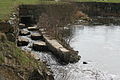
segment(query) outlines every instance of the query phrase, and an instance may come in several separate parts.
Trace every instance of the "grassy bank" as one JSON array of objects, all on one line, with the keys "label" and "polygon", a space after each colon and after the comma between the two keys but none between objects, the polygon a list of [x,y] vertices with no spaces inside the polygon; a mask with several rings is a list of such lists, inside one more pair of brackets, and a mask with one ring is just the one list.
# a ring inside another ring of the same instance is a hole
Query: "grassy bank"
[{"label": "grassy bank", "polygon": [[76,2],[105,2],[116,3],[120,3],[120,0],[73,0]]},{"label": "grassy bank", "polygon": [[[49,71],[43,63],[39,61],[39,62],[33,58],[30,54],[30,53],[28,54],[17,47],[16,47],[15,43],[14,43],[7,41],[3,41],[5,42],[0,42],[0,77],[2,77],[6,79],[7,80],[29,80],[29,77],[30,78],[34,78],[37,76],[35,75],[31,75],[33,74],[37,74],[32,72],[35,70],[40,70],[41,74],[40,77],[45,77],[45,78],[41,80],[52,80],[48,78],[50,77],[46,75],[46,71],[47,72]],[[30,79],[30,80],[34,80],[35,79]],[[35,80],[37,80],[36,78]]]},{"label": "grassy bank", "polygon": [[26,3],[24,4],[32,3],[33,4],[38,2],[40,0],[28,0],[30,1],[26,0],[0,0],[0,19],[2,19],[7,18],[11,11],[13,11],[13,8],[19,4]]},{"label": "grassy bank", "polygon": [[[9,14],[13,11],[14,11],[14,10],[18,5],[23,4],[62,4],[66,2],[56,2],[53,0],[0,0],[0,20],[4,20],[9,18]],[[120,0],[73,0],[76,2],[109,2],[116,3],[120,3]],[[68,1],[70,0],[66,0],[64,1]]]},{"label": "grassy bank", "polygon": [[51,0],[0,0],[0,20],[5,19],[7,19],[8,18],[10,13],[13,11],[14,11],[14,10],[18,5],[23,4],[56,4],[56,2]]}]

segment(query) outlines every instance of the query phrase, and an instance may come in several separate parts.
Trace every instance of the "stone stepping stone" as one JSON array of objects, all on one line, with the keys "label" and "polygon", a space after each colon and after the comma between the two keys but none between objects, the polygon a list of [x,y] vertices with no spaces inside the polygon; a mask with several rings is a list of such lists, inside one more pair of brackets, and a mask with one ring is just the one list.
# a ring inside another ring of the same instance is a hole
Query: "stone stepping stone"
[{"label": "stone stepping stone", "polygon": [[30,32],[26,30],[20,30],[19,35],[23,36],[30,35]]},{"label": "stone stepping stone", "polygon": [[33,44],[33,48],[32,46],[33,50],[40,51],[47,51],[48,49],[46,43],[42,41],[38,41],[40,42],[34,42]]},{"label": "stone stepping stone", "polygon": [[29,42],[29,40],[27,39],[22,37],[18,37],[17,45],[20,46],[27,46]]},{"label": "stone stepping stone", "polygon": [[41,34],[37,33],[33,33],[32,35],[31,33],[31,39],[34,40],[43,40],[43,36]]},{"label": "stone stepping stone", "polygon": [[33,31],[39,30],[38,27],[34,26],[35,27],[28,27],[28,30]]},{"label": "stone stepping stone", "polygon": [[20,29],[27,28],[25,24],[21,23],[20,22],[19,27]]}]

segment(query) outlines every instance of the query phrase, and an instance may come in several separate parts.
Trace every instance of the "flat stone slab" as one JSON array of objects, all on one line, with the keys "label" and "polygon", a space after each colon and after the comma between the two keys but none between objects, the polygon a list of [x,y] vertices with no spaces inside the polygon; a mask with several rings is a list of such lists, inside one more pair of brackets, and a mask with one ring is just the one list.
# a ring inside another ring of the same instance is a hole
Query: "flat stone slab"
[{"label": "flat stone slab", "polygon": [[29,40],[27,39],[22,37],[18,37],[17,45],[20,46],[27,46],[29,42]]},{"label": "flat stone slab", "polygon": [[65,53],[68,53],[70,51],[65,48],[59,43],[58,42],[58,41],[54,39],[50,39],[47,37],[45,37],[49,43],[50,44],[52,45],[50,46],[54,46],[54,48],[61,51]]},{"label": "flat stone slab", "polygon": [[26,30],[20,30],[19,35],[23,36],[30,35],[30,32]]},{"label": "flat stone slab", "polygon": [[68,64],[69,63],[73,63],[79,61],[80,57],[77,53],[79,52],[72,50],[70,50],[62,46],[57,40],[53,39],[50,39],[52,38],[45,36],[47,35],[43,35],[43,36],[45,39],[45,41],[47,45],[49,50],[53,52],[53,53],[61,62],[62,63]]},{"label": "flat stone slab", "polygon": [[47,51],[47,46],[45,42],[41,41],[37,42],[34,42],[33,45],[33,49],[37,51]]},{"label": "flat stone slab", "polygon": [[26,28],[26,25],[22,23],[20,23],[19,26],[20,29]]},{"label": "flat stone slab", "polygon": [[42,40],[43,38],[43,36],[39,33],[35,33],[31,34],[31,39],[34,40]]},{"label": "flat stone slab", "polygon": [[28,27],[28,30],[33,31],[39,30],[37,26],[32,26],[34,27]]}]

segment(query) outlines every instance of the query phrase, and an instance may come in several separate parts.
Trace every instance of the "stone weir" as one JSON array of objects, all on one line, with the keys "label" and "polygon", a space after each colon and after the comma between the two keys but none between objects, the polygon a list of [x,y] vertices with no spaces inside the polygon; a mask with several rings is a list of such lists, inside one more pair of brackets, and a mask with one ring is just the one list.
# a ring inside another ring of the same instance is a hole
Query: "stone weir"
[{"label": "stone weir", "polygon": [[[76,9],[75,9],[76,7],[74,5],[70,4],[66,4],[62,5],[63,4],[59,5],[20,5],[19,8],[19,13],[20,23],[26,24],[27,26],[32,26],[29,24],[38,24],[40,20],[41,24],[41,26],[44,26],[45,29],[46,26],[45,25],[42,25],[42,23],[47,25],[48,28],[48,26],[47,23],[50,23],[50,25],[54,25],[53,26],[58,24],[56,21],[61,22],[60,24],[59,22],[59,24],[63,25],[61,24],[68,24],[68,23],[73,21],[71,17]],[[78,57],[78,52],[76,51],[64,48],[63,45],[62,45],[55,39],[51,39],[51,35],[49,38],[48,35],[43,34],[46,32],[41,30],[40,29],[41,34],[40,35],[43,35],[43,42],[44,40],[49,50],[52,51],[53,55],[55,55],[61,63],[73,63],[79,61],[80,57],[79,55]],[[47,15],[49,20],[46,20],[46,17],[42,19],[40,18],[44,17],[45,13]],[[34,27],[30,27],[30,28],[28,27],[28,30],[35,30]],[[34,37],[38,37],[33,35],[32,34],[31,38],[34,39]],[[36,44],[38,43],[35,43],[34,48],[35,51],[36,49]],[[41,44],[39,45],[45,45],[43,44],[39,43]],[[62,15],[61,12],[64,12]],[[51,19],[55,19],[56,20],[51,20]],[[51,22],[47,22],[48,21],[49,21]],[[65,20],[64,18],[65,16]],[[38,35],[40,34],[36,34]],[[37,50],[39,50],[38,48]],[[66,16],[67,15],[69,16]],[[53,17],[50,17],[51,16]]]},{"label": "stone weir", "polygon": [[[58,60],[61,64],[65,64],[78,62],[80,58],[79,54],[78,56],[78,51],[75,51],[71,49],[71,50],[66,48],[55,39],[51,38],[51,36],[45,34],[47,33],[45,32],[43,27],[43,29],[38,29],[38,28],[36,25],[32,27],[27,27],[27,30],[22,29],[20,32],[20,35],[22,35],[18,37],[18,41],[17,45],[20,46],[27,46],[29,43],[29,41],[32,42],[24,36],[23,37],[23,33],[24,35],[28,35],[30,39],[31,37],[32,41],[33,39],[34,41],[31,46],[32,50],[39,51],[51,51],[53,54]],[[38,59],[38,58],[34,56],[34,57]]]},{"label": "stone weir", "polygon": [[60,62],[60,63],[64,64],[63,63],[65,64],[78,62],[80,60],[80,56],[78,55],[78,51],[75,51],[71,49],[71,50],[66,48],[55,39],[51,38],[48,34],[47,36],[44,30],[45,29],[39,29],[40,33],[42,34],[47,46],[48,46],[48,49],[54,54],[52,55],[56,55],[55,56]]}]

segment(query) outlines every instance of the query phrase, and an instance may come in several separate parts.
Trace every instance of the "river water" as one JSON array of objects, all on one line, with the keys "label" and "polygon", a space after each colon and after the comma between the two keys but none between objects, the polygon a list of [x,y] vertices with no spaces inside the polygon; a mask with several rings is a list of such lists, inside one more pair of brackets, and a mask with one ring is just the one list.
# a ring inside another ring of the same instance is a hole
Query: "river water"
[{"label": "river water", "polygon": [[[30,46],[31,46],[33,42],[35,42],[36,41],[30,39],[30,35],[26,36],[23,37],[26,37],[28,40],[29,38],[30,43],[28,46],[20,47],[24,50],[32,51],[30,52],[36,54],[40,57],[40,59],[43,61],[47,61],[48,67],[50,67],[52,69],[54,76],[55,80],[120,80],[119,73],[120,75],[120,69],[119,71],[120,64],[119,59],[120,61],[120,27],[118,26],[111,25],[109,26],[104,25],[96,26],[92,26],[76,25],[72,25],[69,29],[67,28],[65,29],[70,31],[70,35],[66,37],[66,39],[70,39],[70,44],[75,50],[79,51],[79,55],[81,56],[81,60],[78,62],[73,64],[63,65],[62,65],[58,63],[56,58],[53,56],[51,52],[43,52],[33,51]],[[89,64],[83,64],[83,61],[87,62]],[[31,33],[33,33],[32,30]]]},{"label": "river water", "polygon": [[81,53],[78,53],[82,56],[81,61],[85,61],[88,62],[88,65],[92,63],[95,67],[96,68],[100,70],[111,74],[120,75],[120,61],[119,63],[120,59],[120,26],[110,25],[109,26],[103,25],[91,26],[77,25],[73,25],[71,30],[72,30],[72,35],[70,36],[71,42],[70,40],[70,44],[74,49],[79,51]]}]

